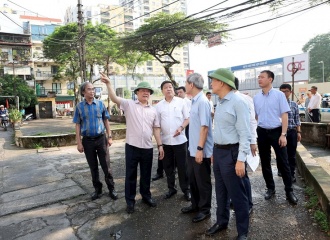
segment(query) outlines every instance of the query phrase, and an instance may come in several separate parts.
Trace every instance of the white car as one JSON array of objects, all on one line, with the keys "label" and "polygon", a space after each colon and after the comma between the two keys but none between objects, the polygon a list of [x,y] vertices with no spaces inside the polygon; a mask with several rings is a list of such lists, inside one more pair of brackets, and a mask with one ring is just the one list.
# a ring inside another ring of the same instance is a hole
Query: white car
[{"label": "white car", "polygon": [[[330,122],[330,108],[322,108],[320,109],[321,113],[321,122]],[[305,108],[300,106],[299,109],[299,113],[301,122],[306,122],[305,117]]]}]

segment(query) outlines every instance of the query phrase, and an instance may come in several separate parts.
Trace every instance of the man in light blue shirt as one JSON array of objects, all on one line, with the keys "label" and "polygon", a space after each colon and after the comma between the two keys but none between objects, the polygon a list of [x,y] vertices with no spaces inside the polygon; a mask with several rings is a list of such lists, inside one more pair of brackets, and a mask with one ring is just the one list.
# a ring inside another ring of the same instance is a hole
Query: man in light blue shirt
[{"label": "man in light blue shirt", "polygon": [[254,103],[257,121],[258,121],[257,133],[258,137],[258,146],[263,175],[266,184],[267,190],[265,194],[265,200],[270,200],[275,193],[275,183],[273,177],[271,163],[271,148],[272,146],[276,155],[278,169],[282,175],[283,182],[285,186],[286,197],[289,202],[293,204],[297,204],[298,200],[293,191],[291,173],[288,160],[287,151],[287,138],[286,140],[288,125],[288,112],[290,112],[290,108],[284,94],[280,91],[273,88],[272,83],[274,79],[274,73],[268,70],[260,71],[258,78],[259,87],[263,88],[261,92],[254,96]]},{"label": "man in light blue shirt", "polygon": [[250,151],[251,134],[250,131],[250,115],[249,108],[245,100],[237,94],[235,94],[235,77],[229,69],[219,68],[208,76],[212,79],[212,91],[219,96],[219,101],[216,108],[214,118],[214,138],[213,161],[213,166],[215,181],[215,185],[217,204],[217,222],[211,228],[206,231],[206,235],[212,235],[227,228],[229,220],[230,212],[228,198],[232,200],[235,211],[236,219],[236,224],[238,235],[237,240],[247,239],[249,224],[249,209],[248,192],[245,187],[246,175],[246,158]]},{"label": "man in light blue shirt", "polygon": [[189,149],[190,155],[187,160],[187,167],[190,184],[191,194],[191,200],[192,204],[189,206],[181,209],[182,213],[186,213],[199,212],[192,220],[195,223],[202,221],[210,217],[211,199],[212,195],[211,172],[211,161],[213,141],[211,110],[208,100],[202,91],[204,83],[203,77],[199,73],[195,73],[188,76],[185,86],[187,93],[193,96],[191,109],[190,111],[189,144]]}]

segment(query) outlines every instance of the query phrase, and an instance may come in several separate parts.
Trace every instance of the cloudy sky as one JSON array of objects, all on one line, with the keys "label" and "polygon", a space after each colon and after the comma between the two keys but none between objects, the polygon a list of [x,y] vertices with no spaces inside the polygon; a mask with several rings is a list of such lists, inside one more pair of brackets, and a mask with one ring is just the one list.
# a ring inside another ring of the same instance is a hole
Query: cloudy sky
[{"label": "cloudy sky", "polygon": [[[190,68],[206,76],[208,70],[212,70],[221,67],[227,67],[239,65],[271,59],[302,53],[302,46],[309,40],[319,34],[330,32],[330,5],[328,4],[306,11],[286,17],[234,31],[230,31],[230,39],[225,40],[224,44],[212,48],[208,48],[204,45],[200,45],[190,44]],[[6,2],[9,6],[18,9],[17,4],[31,11],[37,12],[41,15],[63,19],[64,12],[67,7],[76,5],[79,0],[32,0],[28,1],[24,0],[0,0],[1,5]],[[288,6],[278,11],[269,11],[269,8],[262,8],[241,14],[234,18],[228,20],[229,28],[240,27],[252,23],[279,16],[284,13],[287,13],[308,7],[308,0],[294,1],[296,0],[287,0]],[[188,10],[188,14],[197,13],[218,3],[223,2],[218,0],[208,0],[204,1],[196,0],[187,0]],[[205,13],[195,16],[199,17],[205,14],[213,13],[215,9],[220,10],[243,1],[238,0],[236,1],[222,1],[226,3],[217,6]],[[95,5],[98,3],[117,4],[118,0],[81,0],[83,5]]]}]

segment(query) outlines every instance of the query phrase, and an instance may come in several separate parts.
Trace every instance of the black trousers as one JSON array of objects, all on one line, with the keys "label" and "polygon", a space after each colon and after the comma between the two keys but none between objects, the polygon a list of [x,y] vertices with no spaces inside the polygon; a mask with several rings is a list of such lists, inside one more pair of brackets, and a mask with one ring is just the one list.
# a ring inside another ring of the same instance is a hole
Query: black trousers
[{"label": "black trousers", "polygon": [[282,175],[283,182],[285,186],[285,190],[287,193],[293,191],[292,186],[292,182],[290,169],[288,159],[287,151],[287,147],[280,147],[278,142],[281,135],[282,129],[281,127],[273,129],[265,129],[258,126],[257,131],[258,138],[257,139],[258,147],[262,169],[263,176],[265,180],[267,189],[275,190],[275,185],[272,172],[271,163],[271,146],[274,149],[277,159],[278,168]]},{"label": "black trousers", "polygon": [[217,217],[217,224],[227,226],[229,221],[230,213],[228,201],[229,197],[233,203],[235,211],[236,219],[236,224],[238,235],[248,234],[249,222],[249,193],[247,188],[246,190],[246,181],[250,182],[247,175],[242,178],[236,175],[235,165],[237,161],[239,145],[230,147],[229,149],[220,149],[215,147],[213,150],[213,158],[214,156],[213,168],[215,180],[215,186],[217,205],[217,209],[216,213]]},{"label": "black trousers", "polygon": [[182,192],[185,192],[189,190],[189,183],[187,173],[186,163],[187,159],[187,148],[186,143],[182,143],[184,144],[176,145],[163,145],[164,153],[163,165],[167,178],[167,182],[169,190],[176,190],[175,185],[175,169],[177,166],[179,182]]},{"label": "black trousers", "polygon": [[140,166],[140,193],[143,199],[147,199],[151,198],[150,186],[151,174],[153,155],[153,148],[148,149],[144,149],[132,146],[133,145],[126,144],[125,147],[126,172],[125,185],[125,197],[127,205],[134,205],[135,203],[136,190],[137,180],[137,175],[138,163]]},{"label": "black trousers", "polygon": [[321,121],[320,116],[320,109],[313,109],[311,110],[312,116],[312,118],[311,116],[313,122],[315,122],[319,123]]},{"label": "black trousers", "polygon": [[197,164],[194,157],[189,156],[187,162],[188,176],[190,184],[191,197],[192,207],[194,208],[198,208],[200,212],[202,212],[206,214],[210,212],[211,204],[212,191],[211,174],[211,158],[203,158],[202,164]]},{"label": "black trousers", "polygon": [[288,160],[290,168],[291,175],[293,178],[295,174],[296,162],[296,158],[297,140],[297,133],[296,129],[289,129],[287,133],[287,150]]},{"label": "black trousers", "polygon": [[107,186],[110,191],[114,189],[114,182],[110,166],[110,159],[108,143],[106,136],[106,134],[94,139],[90,139],[86,137],[83,137],[82,144],[84,148],[84,152],[91,172],[93,185],[96,191],[102,191],[102,184],[100,181],[99,177],[98,160],[100,164],[105,176],[105,182]]}]

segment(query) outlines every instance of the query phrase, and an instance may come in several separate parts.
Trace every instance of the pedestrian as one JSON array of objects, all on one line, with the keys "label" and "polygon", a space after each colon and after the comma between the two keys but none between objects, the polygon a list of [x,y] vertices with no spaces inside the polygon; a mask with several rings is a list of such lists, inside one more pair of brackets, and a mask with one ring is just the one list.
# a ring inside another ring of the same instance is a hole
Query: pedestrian
[{"label": "pedestrian", "polygon": [[161,160],[167,177],[168,192],[166,193],[164,198],[169,199],[178,192],[175,186],[175,177],[176,173],[175,169],[177,168],[180,187],[186,200],[190,201],[191,197],[189,187],[186,164],[187,154],[187,139],[184,132],[185,127],[189,124],[189,113],[186,104],[183,99],[174,96],[174,87],[172,81],[164,81],[161,85],[161,90],[165,98],[156,105],[157,114],[160,122],[161,136],[164,152],[164,158]]},{"label": "pedestrian", "polygon": [[[181,86],[177,88],[177,91],[178,97],[182,98],[185,102],[187,106],[189,114],[190,114],[191,105],[191,101],[186,95],[186,90],[184,86]],[[189,124],[188,124],[185,129],[185,134],[187,138],[187,147],[189,147]]]},{"label": "pedestrian", "polygon": [[125,157],[126,166],[125,189],[125,198],[127,205],[126,211],[130,214],[134,212],[135,208],[135,202],[137,179],[137,173],[138,165],[140,165],[140,193],[142,197],[142,201],[151,207],[156,207],[157,204],[151,195],[150,188],[151,173],[153,157],[153,151],[152,134],[155,137],[159,152],[159,158],[163,160],[164,154],[163,147],[160,136],[160,126],[158,116],[155,108],[150,105],[148,101],[153,92],[153,90],[148,82],[140,82],[134,91],[137,96],[137,100],[126,99],[117,97],[114,90],[111,85],[110,80],[104,73],[101,73],[101,81],[105,83],[107,87],[109,98],[123,110],[126,118],[126,134]]},{"label": "pedestrian", "polygon": [[181,213],[189,213],[198,212],[196,216],[191,220],[195,223],[208,219],[211,215],[210,213],[212,192],[211,175],[211,160],[213,144],[212,122],[210,105],[207,98],[203,93],[204,80],[202,76],[196,72],[187,77],[185,87],[187,93],[192,95],[192,104],[190,112],[189,143],[189,152],[190,156],[188,156],[187,163],[188,177],[190,182],[191,198],[191,205],[181,209]]},{"label": "pedestrian", "polygon": [[307,92],[307,98],[305,100],[305,122],[312,122],[312,119],[310,114],[308,110],[308,105],[312,96],[311,92],[309,89]]},{"label": "pedestrian", "polygon": [[213,119],[214,116],[214,106],[213,102],[211,98],[212,95],[211,92],[206,92],[206,96],[209,101],[209,102],[211,109],[211,115]]},{"label": "pedestrian", "polygon": [[100,181],[99,177],[98,160],[105,175],[105,182],[107,185],[109,191],[109,195],[114,201],[119,197],[115,189],[115,185],[110,166],[110,161],[109,148],[112,144],[112,139],[109,122],[110,116],[103,102],[95,99],[95,89],[91,82],[85,82],[81,85],[80,90],[81,96],[85,98],[77,105],[74,114],[73,121],[76,125],[76,134],[77,148],[80,153],[84,152],[92,175],[92,181],[95,191],[91,196],[92,200],[98,199],[102,194],[102,184]]},{"label": "pedestrian", "polygon": [[312,94],[312,96],[309,102],[308,107],[308,112],[310,113],[312,121],[313,122],[319,123],[321,120],[320,110],[320,106],[322,99],[321,95],[317,92],[317,88],[318,89],[316,86],[312,86],[310,90]]},{"label": "pedestrian", "polygon": [[274,73],[268,70],[260,71],[258,78],[259,87],[263,90],[254,96],[254,103],[257,121],[258,121],[257,133],[258,137],[257,142],[261,163],[263,176],[266,184],[267,190],[265,194],[265,200],[269,200],[275,193],[275,185],[271,165],[271,153],[270,149],[272,145],[275,152],[279,171],[281,172],[283,181],[285,186],[286,197],[289,202],[293,204],[297,204],[298,200],[293,192],[291,174],[288,160],[286,144],[287,144],[288,114],[290,108],[284,94],[280,91],[273,88],[272,83],[274,79]]},{"label": "pedestrian", "polygon": [[293,101],[289,98],[292,93],[290,84],[282,84],[280,87],[280,92],[281,90],[284,94],[290,107],[291,111],[288,112],[288,124],[287,137],[286,135],[287,141],[287,148],[288,162],[289,162],[292,181],[293,183],[296,182],[295,172],[296,164],[296,155],[297,143],[301,141],[301,126],[298,106],[296,102]]},{"label": "pedestrian", "polygon": [[232,200],[236,217],[236,226],[238,234],[237,239],[242,240],[247,238],[249,226],[249,203],[248,192],[245,185],[246,171],[246,158],[250,151],[251,134],[250,131],[250,116],[248,104],[239,94],[235,94],[236,87],[235,84],[235,77],[229,69],[219,68],[212,73],[207,77],[211,78],[212,90],[214,94],[218,95],[219,99],[216,109],[214,119],[214,137],[213,160],[213,168],[215,180],[215,186],[217,205],[217,209],[216,213],[217,219],[216,223],[206,231],[206,235],[212,235],[227,228],[230,215],[230,210],[228,202],[229,197]]}]

